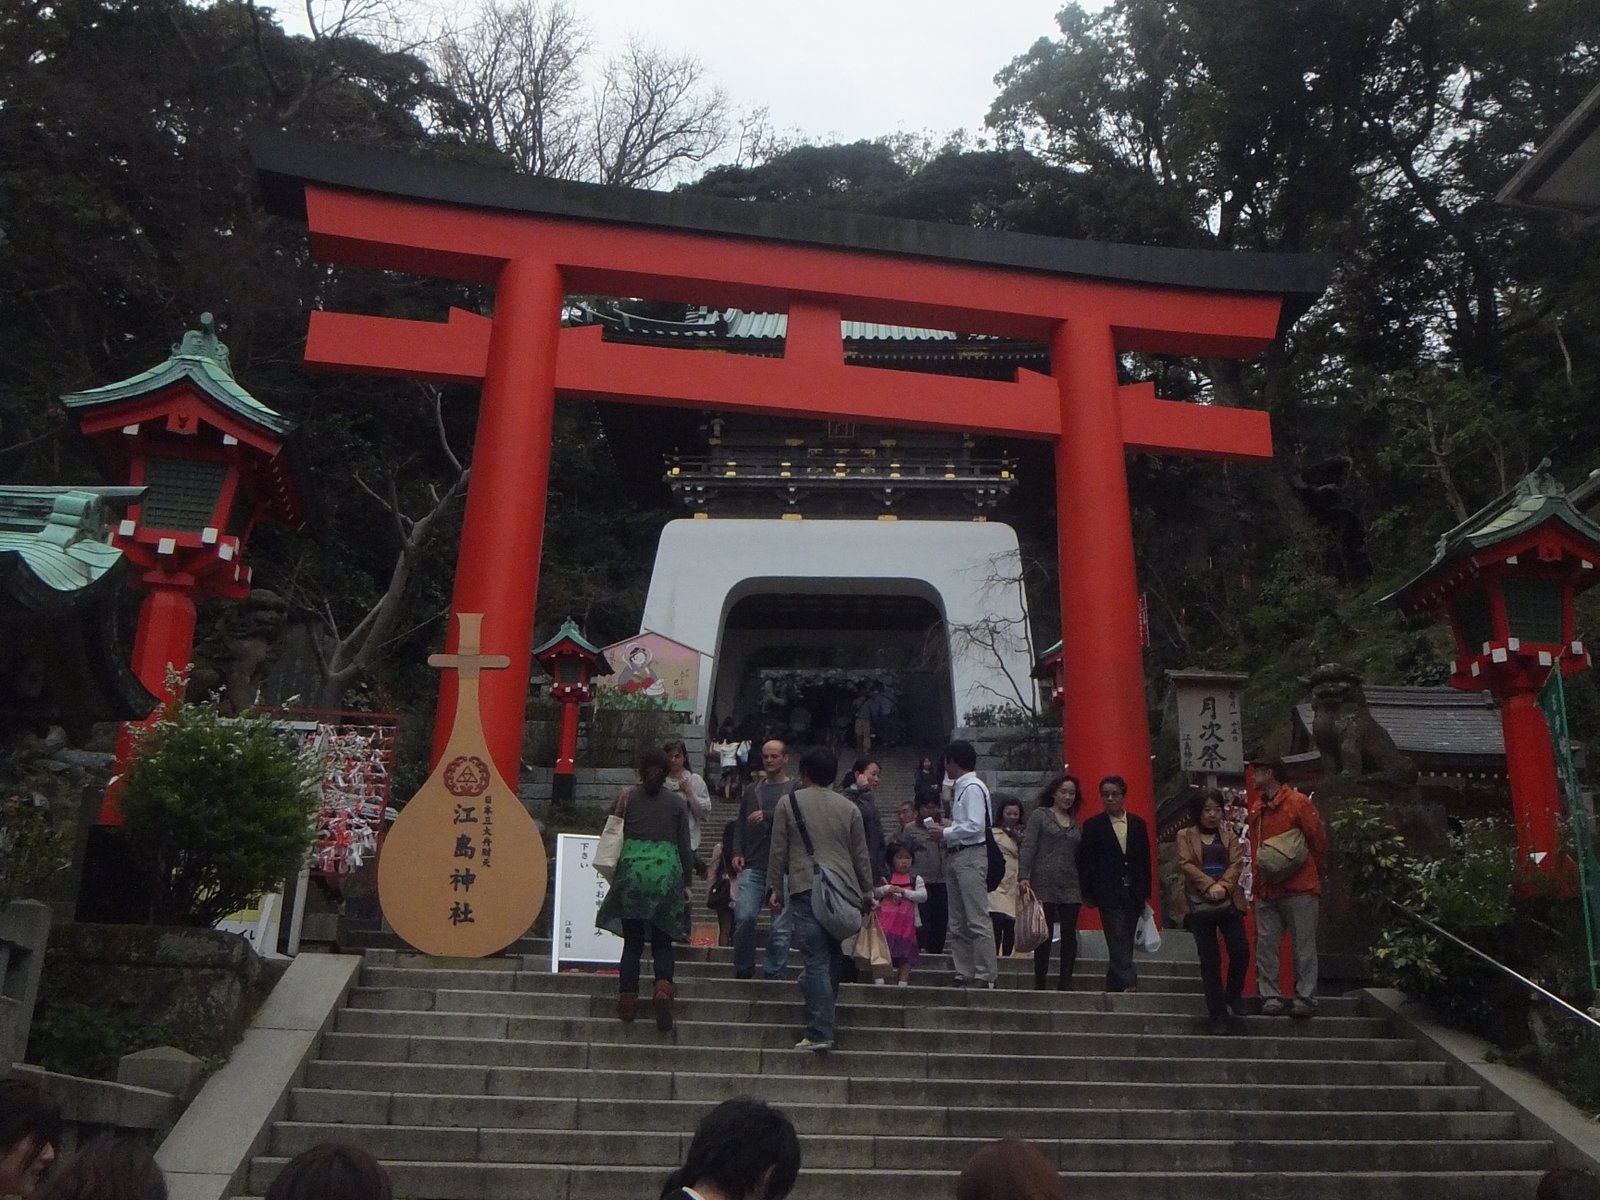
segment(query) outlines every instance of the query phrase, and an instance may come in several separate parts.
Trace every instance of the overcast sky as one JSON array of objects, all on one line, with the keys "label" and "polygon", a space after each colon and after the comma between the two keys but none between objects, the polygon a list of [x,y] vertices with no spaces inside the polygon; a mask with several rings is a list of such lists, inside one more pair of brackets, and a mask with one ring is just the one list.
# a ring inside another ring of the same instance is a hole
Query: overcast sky
[{"label": "overcast sky", "polygon": [[599,42],[615,46],[635,31],[668,47],[696,52],[737,108],[767,107],[778,131],[797,129],[815,140],[853,140],[897,132],[979,130],[996,92],[993,75],[1041,37],[1056,33],[1057,0],[808,0],[802,3],[773,3],[763,0],[710,4],[702,0],[594,0],[585,7]]},{"label": "overcast sky", "polygon": [[[797,131],[812,140],[851,141],[895,132],[944,134],[960,127],[977,133],[996,92],[993,75],[1041,37],[1058,33],[1054,18],[1061,0],[804,0],[788,3],[754,0],[714,3],[703,0],[577,0],[602,51],[622,45],[631,32],[670,50],[696,53],[736,110],[769,109],[772,127],[781,134]],[[304,31],[303,0],[275,0],[286,29]],[[1087,0],[1086,7],[1101,8],[1106,0]],[[449,6],[459,19],[465,7]]]}]

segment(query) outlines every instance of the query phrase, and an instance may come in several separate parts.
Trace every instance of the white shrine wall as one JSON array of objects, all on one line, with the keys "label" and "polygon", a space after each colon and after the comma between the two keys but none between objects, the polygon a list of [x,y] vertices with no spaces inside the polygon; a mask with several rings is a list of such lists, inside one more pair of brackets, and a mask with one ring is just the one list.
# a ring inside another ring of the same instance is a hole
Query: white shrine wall
[{"label": "white shrine wall", "polygon": [[[970,708],[1007,703],[1033,694],[1025,601],[1012,579],[1021,571],[1016,532],[999,522],[836,520],[711,518],[672,520],[661,533],[641,626],[702,651],[698,709],[703,717],[720,699],[713,686],[731,687],[736,663],[719,673],[719,660],[729,648],[723,628],[732,606],[747,596],[773,593],[910,595],[928,599],[955,633],[950,647],[952,710],[958,725]],[[1007,631],[996,652],[977,648],[958,631],[988,621]]]}]

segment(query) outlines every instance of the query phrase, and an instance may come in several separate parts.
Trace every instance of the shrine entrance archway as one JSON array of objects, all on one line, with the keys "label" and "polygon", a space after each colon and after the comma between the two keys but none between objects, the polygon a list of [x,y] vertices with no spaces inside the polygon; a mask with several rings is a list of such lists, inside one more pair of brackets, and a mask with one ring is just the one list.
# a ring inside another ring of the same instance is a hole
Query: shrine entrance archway
[{"label": "shrine entrance archway", "polygon": [[[1130,451],[1262,460],[1272,455],[1269,419],[1261,412],[1157,399],[1152,386],[1119,382],[1120,353],[1244,358],[1257,354],[1325,287],[1327,267],[1314,256],[1240,254],[1095,243],[546,181],[276,134],[253,147],[270,208],[307,223],[314,252],[326,261],[493,286],[493,318],[453,309],[440,323],[313,312],[305,357],[316,367],[483,385],[453,602],[455,613],[482,613],[482,650],[510,664],[481,678],[481,712],[490,755],[509,781],[518,774],[544,518],[553,410],[557,395],[893,423],[1048,440],[1055,448],[1060,563],[1065,687],[1063,757],[1083,779],[1116,772],[1129,780],[1128,806],[1154,824],[1154,804],[1125,455]],[[562,329],[565,296],[577,292],[787,312],[785,355],[775,359],[604,343],[599,328]],[[1050,345],[1051,375],[1020,371],[1014,382],[922,375],[844,363],[841,318],[1032,339]],[[436,752],[456,712],[456,671],[443,675]]]}]

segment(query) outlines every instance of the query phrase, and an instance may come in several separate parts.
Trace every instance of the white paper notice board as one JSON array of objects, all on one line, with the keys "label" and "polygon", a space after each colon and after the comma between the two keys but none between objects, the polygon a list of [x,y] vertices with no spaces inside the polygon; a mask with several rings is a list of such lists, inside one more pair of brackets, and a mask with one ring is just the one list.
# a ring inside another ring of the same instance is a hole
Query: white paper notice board
[{"label": "white paper notice board", "polygon": [[578,965],[613,965],[619,963],[623,944],[621,938],[594,926],[598,909],[610,886],[596,871],[593,862],[599,839],[596,835],[559,834],[557,838],[552,935],[552,971]]}]

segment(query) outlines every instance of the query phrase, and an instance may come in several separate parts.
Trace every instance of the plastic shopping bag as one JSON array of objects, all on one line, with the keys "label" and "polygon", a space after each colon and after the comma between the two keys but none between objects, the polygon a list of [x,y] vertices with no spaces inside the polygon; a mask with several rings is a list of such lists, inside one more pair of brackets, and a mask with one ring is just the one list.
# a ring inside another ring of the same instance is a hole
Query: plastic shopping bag
[{"label": "plastic shopping bag", "polygon": [[1154,912],[1147,902],[1136,926],[1134,943],[1138,949],[1151,954],[1160,950],[1162,943],[1162,935],[1156,924]]}]

